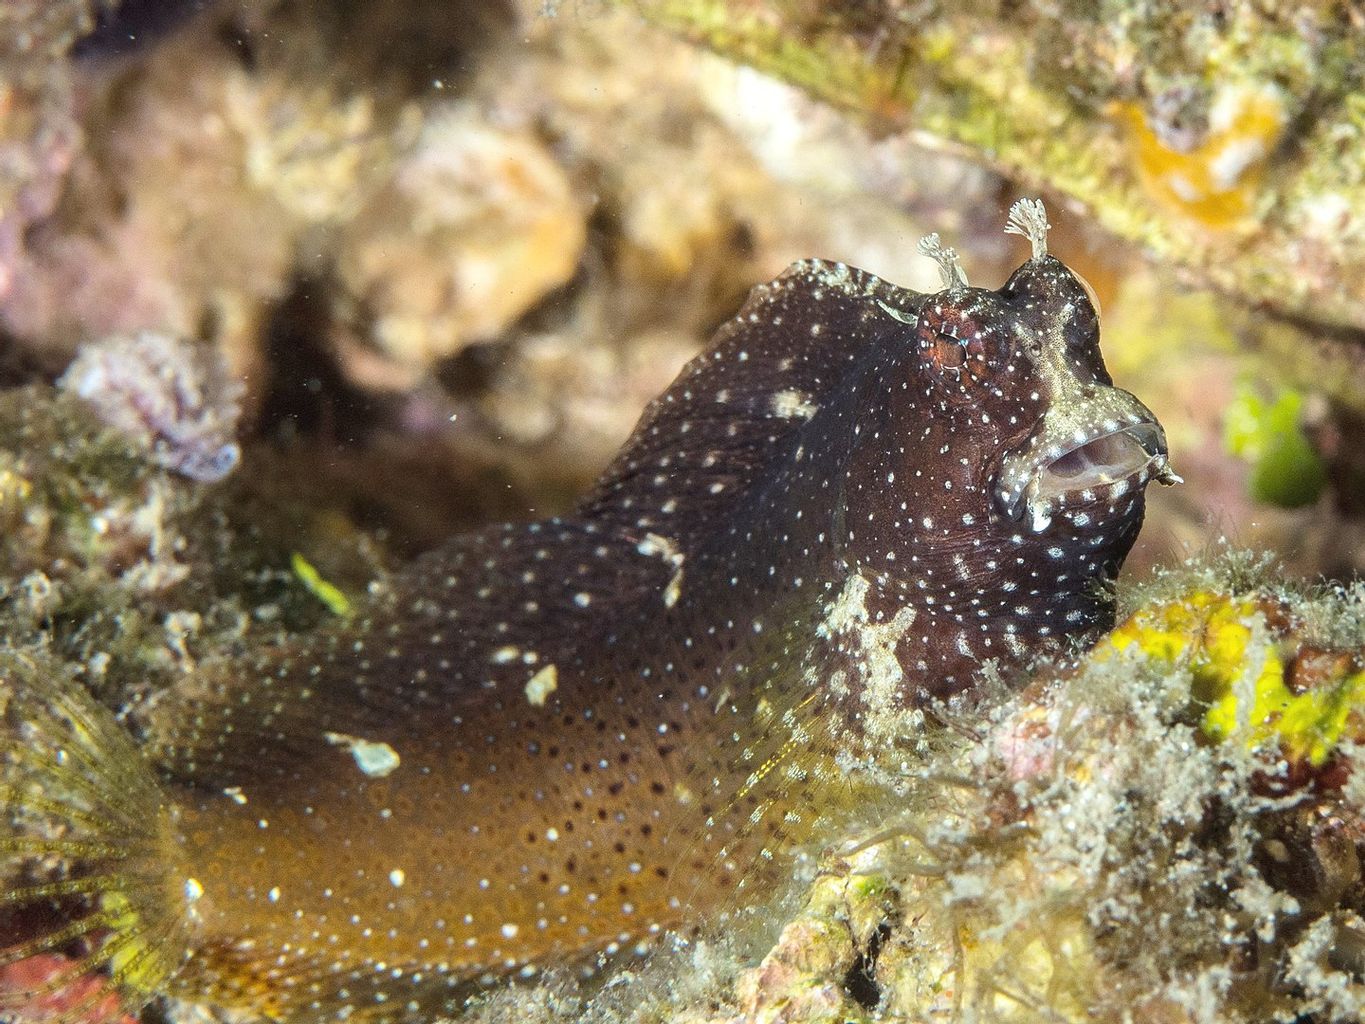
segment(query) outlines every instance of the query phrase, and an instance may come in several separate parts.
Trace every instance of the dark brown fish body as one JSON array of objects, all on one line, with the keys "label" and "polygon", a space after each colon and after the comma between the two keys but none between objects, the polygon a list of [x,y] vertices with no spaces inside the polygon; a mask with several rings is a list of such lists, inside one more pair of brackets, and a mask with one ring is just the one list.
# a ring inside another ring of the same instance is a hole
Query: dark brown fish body
[{"label": "dark brown fish body", "polygon": [[186,945],[195,954],[168,985],[183,995],[304,1020],[351,1012],[392,1019],[440,1009],[453,991],[483,978],[645,942],[656,933],[713,916],[746,890],[765,891],[826,811],[851,797],[845,768],[902,740],[874,708],[905,708],[966,688],[982,658],[1010,661],[1105,623],[1111,610],[1099,584],[1115,575],[1141,523],[1143,483],[1169,474],[1159,426],[1133,397],[1112,388],[1099,357],[1094,311],[1074,276],[1044,252],[1037,226],[1034,257],[999,293],[958,287],[924,297],[837,264],[803,263],[763,288],[645,415],[630,444],[571,518],[481,531],[419,561],[367,622],[231,678],[208,676],[156,706],[146,749],[165,770],[180,847],[172,855],[192,920]]}]

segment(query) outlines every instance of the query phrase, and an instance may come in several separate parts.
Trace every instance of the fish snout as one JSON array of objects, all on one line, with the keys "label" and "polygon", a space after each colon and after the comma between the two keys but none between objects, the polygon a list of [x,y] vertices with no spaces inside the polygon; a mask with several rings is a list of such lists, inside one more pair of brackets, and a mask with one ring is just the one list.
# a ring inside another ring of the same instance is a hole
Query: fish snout
[{"label": "fish snout", "polygon": [[1141,490],[1151,479],[1167,485],[1183,482],[1170,466],[1165,432],[1152,412],[1128,391],[1106,386],[1088,390],[1082,401],[1052,404],[1025,442],[1005,454],[994,484],[993,498],[996,511],[1009,520],[1025,520],[1035,533],[1044,530],[1060,508],[1113,501],[1131,490]]}]

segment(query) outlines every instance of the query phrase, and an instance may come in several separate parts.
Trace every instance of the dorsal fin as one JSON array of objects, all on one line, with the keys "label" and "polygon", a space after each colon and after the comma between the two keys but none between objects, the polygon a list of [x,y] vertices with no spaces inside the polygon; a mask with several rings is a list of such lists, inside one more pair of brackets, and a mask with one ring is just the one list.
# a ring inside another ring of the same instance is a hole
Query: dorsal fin
[{"label": "dorsal fin", "polygon": [[749,490],[764,483],[764,467],[781,465],[796,446],[818,441],[818,431],[832,425],[820,422],[820,410],[845,387],[859,355],[885,331],[902,329],[880,304],[911,309],[923,296],[897,288],[864,271],[824,260],[806,260],[793,264],[780,278],[754,288],[740,312],[719,329],[712,346],[690,362],[671,386],[645,409],[632,437],[578,509],[585,517],[615,522],[623,528],[666,535],[683,550],[692,551],[697,538],[712,535]]}]

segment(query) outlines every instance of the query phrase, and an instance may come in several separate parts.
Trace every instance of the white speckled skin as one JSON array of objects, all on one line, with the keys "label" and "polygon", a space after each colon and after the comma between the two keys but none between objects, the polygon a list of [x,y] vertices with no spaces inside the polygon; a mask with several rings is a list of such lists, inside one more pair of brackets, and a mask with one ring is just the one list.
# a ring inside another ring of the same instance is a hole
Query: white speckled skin
[{"label": "white speckled skin", "polygon": [[[831,814],[858,798],[848,767],[898,742],[896,720],[869,711],[905,709],[968,687],[982,658],[1011,661],[1103,623],[1112,612],[1102,585],[1116,573],[1141,524],[1143,483],[1165,463],[1160,431],[1135,398],[1113,388],[1098,353],[1096,316],[1077,279],[1043,251],[995,292],[959,285],[925,297],[840,264],[807,260],[762,287],[644,415],[633,439],[572,517],[480,531],[424,558],[396,582],[393,601],[363,622],[284,656],[200,679],[155,706],[148,744],[178,806],[184,868],[173,885],[196,893],[192,959],[175,984],[179,993],[295,1020],[331,1019],[338,1013],[386,1021],[430,1013],[472,982],[636,944],[719,913],[790,873],[787,857]],[[1059,499],[1043,522],[1021,503],[1059,429],[1099,436],[1121,414],[1143,424],[1151,461],[1123,480]]]}]

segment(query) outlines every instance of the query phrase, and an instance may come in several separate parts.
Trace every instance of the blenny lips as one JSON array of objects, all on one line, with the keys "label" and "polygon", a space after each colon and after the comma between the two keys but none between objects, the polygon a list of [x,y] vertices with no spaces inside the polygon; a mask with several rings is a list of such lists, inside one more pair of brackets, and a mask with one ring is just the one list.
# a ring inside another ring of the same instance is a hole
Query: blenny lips
[{"label": "blenny lips", "polygon": [[[968,287],[955,256],[930,237],[921,248],[939,262],[945,288],[923,296],[841,264],[806,260],[762,287],[646,413],[623,451],[571,516],[465,535],[414,564],[366,619],[285,652],[198,676],[154,705],[139,750],[107,713],[70,685],[16,672],[0,684],[1,878],[20,879],[1,893],[0,967],[36,956],[70,958],[70,970],[46,987],[98,976],[87,1017],[114,991],[126,1010],[160,992],[291,1021],[419,1019],[449,1009],[472,983],[640,944],[765,891],[831,808],[854,798],[847,769],[910,741],[893,714],[969,688],[983,658],[1011,662],[1111,623],[1107,590],[1140,528],[1146,482],[1173,482],[1161,426],[1134,396],[1114,387],[1099,353],[1097,313],[1081,280],[1047,252],[1042,204],[1024,199],[1011,210],[1008,230],[1028,237],[1033,254],[998,291]],[[42,1018],[40,990],[5,994],[7,1014]]]}]

